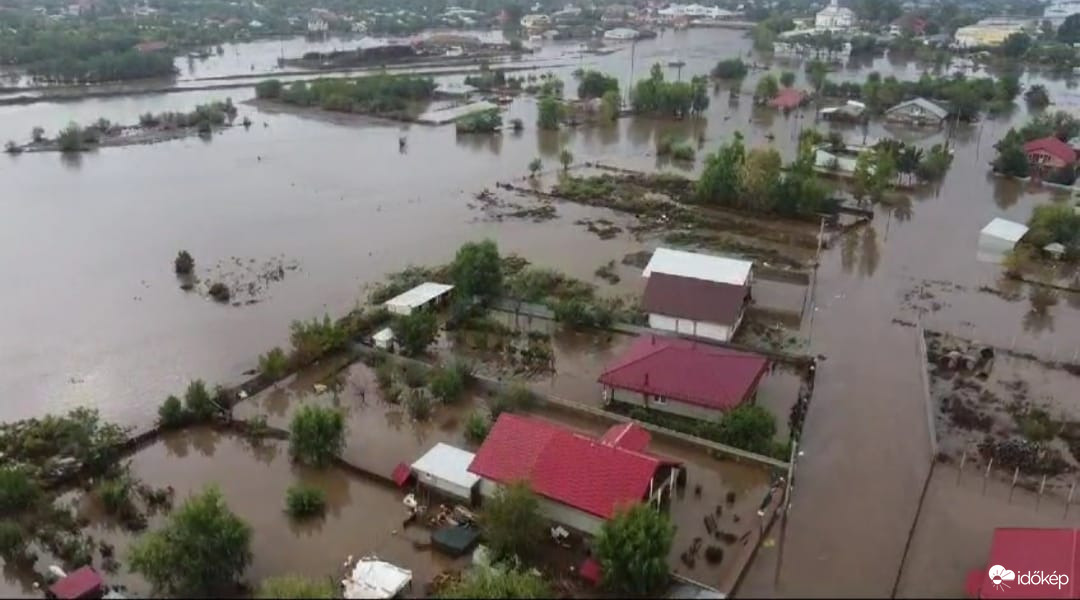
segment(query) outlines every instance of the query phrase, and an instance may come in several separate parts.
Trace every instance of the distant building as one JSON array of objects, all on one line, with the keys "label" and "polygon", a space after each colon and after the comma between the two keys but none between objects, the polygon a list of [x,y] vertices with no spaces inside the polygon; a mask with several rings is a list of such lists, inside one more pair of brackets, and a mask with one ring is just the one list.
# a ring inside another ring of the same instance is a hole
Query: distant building
[{"label": "distant building", "polygon": [[984,47],[995,47],[1001,45],[1010,35],[1023,32],[1030,26],[1030,21],[1005,18],[997,19],[984,19],[975,24],[957,29],[954,35],[955,44],[961,48]]},{"label": "distant building", "polygon": [[902,102],[886,110],[884,116],[887,122],[920,127],[930,126],[935,127],[941,127],[948,114],[947,110],[934,102],[920,97]]},{"label": "distant building", "polygon": [[539,498],[540,513],[549,520],[587,535],[596,535],[605,521],[612,517],[617,509],[630,504],[647,502],[659,505],[662,498],[671,496],[679,464],[648,453],[646,449],[651,437],[647,431],[634,424],[615,425],[597,439],[545,420],[503,412],[499,417],[467,470],[480,477],[479,490],[484,500],[493,496],[504,486],[523,480]]},{"label": "distant building", "polygon": [[801,106],[806,100],[806,96],[804,92],[795,88],[789,88],[785,87],[780,89],[776,96],[769,100],[768,105],[771,107],[786,111],[791,111]]},{"label": "distant building", "polygon": [[696,19],[720,19],[729,18],[736,14],[731,11],[713,6],[705,6],[698,4],[672,4],[657,11],[657,15],[668,20],[672,20],[681,18]]},{"label": "distant building", "polygon": [[326,33],[329,29],[329,25],[328,21],[320,16],[312,16],[307,23],[307,31],[310,33]]},{"label": "distant building", "polygon": [[551,20],[549,16],[545,14],[529,14],[522,17],[520,22],[521,26],[527,30],[544,30],[551,26]]},{"label": "distant building", "polygon": [[763,356],[676,338],[643,335],[638,337],[626,352],[607,366],[599,378],[605,399],[702,420],[715,420],[725,412],[755,400],[758,385],[768,370],[768,360]]},{"label": "distant building", "polygon": [[817,13],[815,17],[815,28],[821,30],[846,30],[852,28],[855,22],[855,17],[854,13],[851,9],[839,6],[836,0],[830,0],[830,4]]},{"label": "distant building", "polygon": [[1055,27],[1060,25],[1065,19],[1074,14],[1080,14],[1080,0],[1059,0],[1047,6],[1044,10],[1043,15],[1043,19],[1051,22]]},{"label": "distant building", "polygon": [[1029,229],[1026,225],[1001,218],[995,218],[981,230],[978,242],[977,259],[982,262],[999,263],[1013,250],[1016,245],[1027,233]]},{"label": "distant building", "polygon": [[633,29],[620,27],[621,28],[615,28],[605,31],[603,37],[608,40],[625,41],[636,40],[639,36],[639,32]]},{"label": "distant building", "polygon": [[867,106],[864,103],[853,100],[848,100],[844,105],[829,107],[820,110],[821,117],[825,120],[844,122],[862,122],[866,117]]},{"label": "distant building", "polygon": [[1057,170],[1074,167],[1078,159],[1075,151],[1070,145],[1054,136],[1049,136],[1024,143],[1023,150],[1033,170],[1040,175],[1046,175]]}]

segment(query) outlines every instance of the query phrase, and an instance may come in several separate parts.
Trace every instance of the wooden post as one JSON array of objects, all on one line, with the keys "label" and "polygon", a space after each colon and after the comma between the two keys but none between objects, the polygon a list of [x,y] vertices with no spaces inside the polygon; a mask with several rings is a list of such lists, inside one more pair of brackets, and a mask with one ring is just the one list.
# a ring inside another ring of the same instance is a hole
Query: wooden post
[{"label": "wooden post", "polygon": [[1014,475],[1012,479],[1012,483],[1010,487],[1009,500],[1009,504],[1011,502],[1018,477],[1019,467],[1017,466],[1014,471]]},{"label": "wooden post", "polygon": [[962,455],[958,471],[957,478],[957,484],[959,485],[962,475],[963,470],[966,462],[966,457],[967,453],[965,449]]},{"label": "wooden post", "polygon": [[984,479],[982,489],[982,493],[985,494],[988,479],[992,466],[993,462],[993,458],[991,458],[988,463],[984,475]]},{"label": "wooden post", "polygon": [[1044,490],[1046,481],[1046,474],[1042,478],[1037,499],[1036,508],[1037,510],[1040,505]]}]

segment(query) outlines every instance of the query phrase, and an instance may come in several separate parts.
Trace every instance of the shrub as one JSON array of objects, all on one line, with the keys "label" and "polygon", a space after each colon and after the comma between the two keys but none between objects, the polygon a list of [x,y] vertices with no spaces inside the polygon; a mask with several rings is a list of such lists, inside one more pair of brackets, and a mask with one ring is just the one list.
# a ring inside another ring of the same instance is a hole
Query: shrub
[{"label": "shrub", "polygon": [[767,409],[755,404],[744,404],[724,414],[719,425],[719,442],[761,454],[770,454],[772,450],[772,439],[776,432],[775,418]]},{"label": "shrub", "polygon": [[523,120],[519,118],[514,118],[510,120],[511,128],[515,132],[521,132],[524,128]]},{"label": "shrub", "polygon": [[668,581],[669,571],[667,560],[672,544],[675,530],[666,514],[660,512],[648,504],[639,503],[631,507],[619,509],[613,518],[603,523],[600,533],[596,540],[596,553],[602,568],[604,585],[611,591],[623,594],[642,596],[652,594],[663,588]]},{"label": "shrub", "polygon": [[748,66],[739,58],[718,61],[711,71],[712,77],[720,79],[742,79],[748,74]]},{"label": "shrub", "polygon": [[343,415],[336,410],[312,405],[308,405],[301,408],[293,418],[290,429],[290,451],[294,459],[305,464],[322,467],[329,465],[334,458],[339,455],[344,446],[345,426]]},{"label": "shrub", "polygon": [[485,413],[481,411],[474,411],[468,417],[464,425],[464,436],[467,441],[477,445],[481,444],[486,438],[491,428],[492,423],[490,417]]},{"label": "shrub", "polygon": [[188,422],[190,415],[176,396],[170,395],[158,409],[158,423],[161,427],[168,428],[174,428],[183,426]]},{"label": "shrub", "polygon": [[424,388],[417,388],[409,391],[406,401],[406,408],[411,418],[417,421],[425,421],[430,418],[432,411],[431,400]]},{"label": "shrub", "polygon": [[0,557],[10,561],[14,557],[21,553],[25,546],[25,538],[23,532],[17,523],[8,520],[0,521]]},{"label": "shrub", "polygon": [[539,511],[539,499],[526,482],[515,482],[500,488],[493,497],[485,500],[479,519],[482,532],[494,560],[501,561],[517,556],[527,557],[534,555],[545,536],[545,521]]},{"label": "shrub", "polygon": [[36,483],[24,469],[9,466],[0,469],[0,513],[7,514],[14,514],[30,508],[36,501],[40,495],[40,491]]},{"label": "shrub", "polygon": [[405,384],[411,388],[421,388],[427,385],[429,370],[425,365],[413,362],[406,362],[401,365],[402,378]]},{"label": "shrub", "polygon": [[517,412],[531,408],[536,404],[536,397],[532,391],[523,384],[519,383],[514,383],[499,392],[496,396],[490,399],[488,403],[492,422],[498,419],[502,412]]},{"label": "shrub", "polygon": [[279,347],[275,347],[265,354],[259,356],[258,360],[260,373],[265,377],[272,380],[278,379],[286,372],[288,365],[288,358],[283,350]]},{"label": "shrub", "polygon": [[99,485],[98,489],[99,495],[106,512],[112,515],[122,515],[131,509],[131,482],[129,478],[125,476],[121,476],[115,478],[103,480]]},{"label": "shrub", "polygon": [[600,328],[609,327],[614,320],[614,315],[609,308],[583,300],[574,298],[566,300],[557,300],[551,304],[555,319],[568,325],[572,328],[585,328],[589,327]]},{"label": "shrub", "polygon": [[306,366],[326,353],[343,348],[348,341],[348,336],[346,331],[325,314],[322,320],[315,318],[309,321],[293,321],[290,327],[290,339],[293,350],[293,357],[298,366]]},{"label": "shrub", "polygon": [[508,598],[526,599],[554,597],[552,589],[541,575],[531,570],[527,571],[505,566],[499,566],[494,568],[473,568],[468,570],[462,578],[438,592],[437,598],[499,599]]},{"label": "shrub", "polygon": [[502,126],[502,118],[497,108],[478,112],[467,115],[458,120],[455,125],[457,133],[493,133],[499,131]]},{"label": "shrub", "polygon": [[198,421],[206,421],[212,419],[215,414],[218,410],[206,388],[205,383],[201,380],[194,380],[189,385],[185,393],[185,408],[192,418]]},{"label": "shrub", "polygon": [[195,264],[192,255],[185,250],[180,250],[174,261],[174,269],[176,274],[181,275],[189,275],[193,272]]},{"label": "shrub", "polygon": [[376,382],[380,390],[386,391],[393,385],[397,368],[396,364],[392,361],[388,360],[376,366],[375,371]]},{"label": "shrub", "polygon": [[57,140],[60,150],[66,153],[83,151],[87,149],[87,142],[84,131],[76,123],[71,123],[59,133]]},{"label": "shrub", "polygon": [[428,310],[414,310],[411,314],[397,317],[391,326],[395,339],[401,347],[403,353],[409,356],[415,356],[423,353],[436,338],[438,334],[439,325],[435,314]]},{"label": "shrub", "polygon": [[437,368],[431,375],[429,385],[433,395],[443,403],[452,403],[457,401],[463,393],[465,388],[465,381],[463,373],[458,369],[451,367]]},{"label": "shrub", "polygon": [[208,292],[211,297],[215,300],[222,303],[227,303],[231,297],[231,291],[227,285],[221,282],[215,282],[210,287]]},{"label": "shrub", "polygon": [[320,488],[301,484],[289,486],[286,493],[286,512],[292,517],[298,519],[308,518],[321,515],[325,512],[326,504],[325,493]]},{"label": "shrub", "polygon": [[331,578],[311,579],[296,575],[286,575],[267,578],[261,582],[254,596],[259,599],[330,599],[338,597],[338,585]]}]

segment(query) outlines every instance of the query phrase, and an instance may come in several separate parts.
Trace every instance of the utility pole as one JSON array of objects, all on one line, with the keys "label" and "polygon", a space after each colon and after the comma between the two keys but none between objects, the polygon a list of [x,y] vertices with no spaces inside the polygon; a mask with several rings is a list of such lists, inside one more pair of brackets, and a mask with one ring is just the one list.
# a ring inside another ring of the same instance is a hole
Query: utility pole
[{"label": "utility pole", "polygon": [[630,97],[631,90],[634,84],[634,66],[636,43],[637,39],[633,39],[631,45],[630,70],[627,88],[627,93],[626,104],[629,105],[631,96]]}]

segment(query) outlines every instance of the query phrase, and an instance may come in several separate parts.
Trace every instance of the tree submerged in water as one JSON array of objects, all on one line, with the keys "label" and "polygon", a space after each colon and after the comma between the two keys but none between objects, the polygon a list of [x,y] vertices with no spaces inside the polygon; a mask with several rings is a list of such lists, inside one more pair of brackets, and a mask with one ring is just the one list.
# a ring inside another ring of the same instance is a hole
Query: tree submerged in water
[{"label": "tree submerged in water", "polygon": [[174,270],[177,275],[189,275],[193,273],[195,264],[194,259],[190,253],[185,250],[180,250],[174,261]]}]

